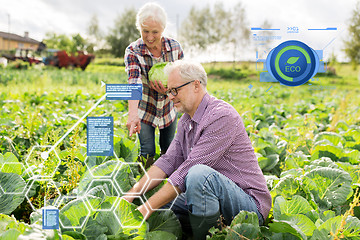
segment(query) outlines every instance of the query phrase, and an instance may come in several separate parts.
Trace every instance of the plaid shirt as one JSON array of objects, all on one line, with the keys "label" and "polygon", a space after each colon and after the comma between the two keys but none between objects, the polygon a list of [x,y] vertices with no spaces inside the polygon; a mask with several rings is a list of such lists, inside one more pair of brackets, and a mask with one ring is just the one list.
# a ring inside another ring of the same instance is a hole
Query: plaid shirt
[{"label": "plaid shirt", "polygon": [[142,84],[143,88],[142,99],[139,103],[138,112],[139,117],[143,123],[156,127],[157,126],[161,129],[169,126],[176,118],[176,113],[172,101],[169,100],[168,96],[159,93],[150,87],[148,77],[148,73],[150,69],[155,63],[162,62],[171,62],[183,58],[183,52],[179,43],[175,40],[170,38],[162,37],[162,50],[161,57],[157,58],[152,55],[141,38],[129,45],[125,51],[125,55],[124,59],[125,65],[125,70],[128,75],[128,80],[129,84]]}]

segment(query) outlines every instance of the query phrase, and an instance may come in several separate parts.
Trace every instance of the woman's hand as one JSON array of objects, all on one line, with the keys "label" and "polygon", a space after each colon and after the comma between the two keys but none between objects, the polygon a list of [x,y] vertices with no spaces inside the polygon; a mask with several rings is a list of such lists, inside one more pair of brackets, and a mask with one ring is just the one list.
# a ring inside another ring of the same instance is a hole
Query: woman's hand
[{"label": "woman's hand", "polygon": [[129,131],[129,135],[130,137],[135,133],[140,133],[141,128],[141,124],[140,119],[138,115],[138,109],[139,100],[130,100],[128,101],[129,105],[129,110],[127,123],[126,125]]},{"label": "woman's hand", "polygon": [[151,80],[150,83],[151,88],[160,93],[164,95],[166,95],[167,88],[165,88],[161,82],[162,81],[158,81],[154,80],[154,84]]},{"label": "woman's hand", "polygon": [[129,114],[128,120],[126,125],[129,131],[129,135],[130,137],[135,133],[140,133],[141,127],[141,125],[139,117],[137,115],[133,116],[132,116]]}]

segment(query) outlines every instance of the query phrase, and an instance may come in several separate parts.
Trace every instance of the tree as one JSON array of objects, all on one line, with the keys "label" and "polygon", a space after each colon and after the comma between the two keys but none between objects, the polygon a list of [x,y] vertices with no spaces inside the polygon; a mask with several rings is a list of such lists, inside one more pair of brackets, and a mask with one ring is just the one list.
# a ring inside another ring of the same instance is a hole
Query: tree
[{"label": "tree", "polygon": [[94,14],[91,19],[87,28],[87,33],[89,37],[88,38],[88,42],[87,51],[93,53],[95,50],[103,48],[103,44],[104,36],[102,31],[99,26],[98,19],[96,14]]},{"label": "tree", "polygon": [[198,9],[193,6],[190,11],[188,16],[181,25],[180,32],[180,41],[188,48],[193,48],[197,49],[204,50],[210,45],[216,42],[218,36],[214,34],[213,26],[215,25],[213,16],[212,15],[210,7],[208,6],[202,9]]},{"label": "tree", "polygon": [[352,63],[354,68],[356,68],[357,64],[360,63],[360,2],[357,2],[356,7],[353,11],[349,26],[348,27],[349,35],[350,35],[348,39],[350,40],[344,40],[345,48],[344,50],[346,55],[350,58],[351,63]]},{"label": "tree", "polygon": [[135,9],[131,8],[124,11],[125,12],[116,19],[114,28],[110,30],[110,34],[106,38],[106,39],[111,48],[112,54],[116,57],[123,57],[125,52],[126,47],[132,42],[139,38],[140,34],[135,25],[136,21],[136,13]]},{"label": "tree", "polygon": [[[213,49],[220,47],[227,51],[230,50],[234,57],[234,61],[238,53],[239,48],[249,42],[250,32],[249,28],[246,22],[245,10],[240,2],[229,10],[226,10],[221,2],[217,2],[212,9],[208,5],[205,8],[199,9],[193,6],[187,18],[182,23],[180,31],[180,41],[184,46],[190,50],[196,50],[194,51]],[[219,51],[213,51],[215,54]]]},{"label": "tree", "polygon": [[98,41],[102,39],[103,38],[103,34],[99,26],[97,15],[93,15],[91,19],[88,27],[87,30],[88,35],[92,37],[95,41]]},{"label": "tree", "polygon": [[64,34],[61,34],[57,35],[56,33],[52,32],[47,32],[43,41],[49,49],[66,50],[64,51],[70,52],[72,51],[73,45],[72,41],[69,37]]},{"label": "tree", "polygon": [[[265,58],[274,46],[272,46],[274,41],[275,40],[272,40],[271,36],[275,36],[274,35],[273,31],[261,31],[261,37],[265,37],[263,38],[265,39],[260,41],[254,40],[255,46],[255,51],[256,51],[259,58]],[[263,23],[258,27],[261,27],[263,29],[270,29],[272,28],[272,24],[266,18]]]},{"label": "tree", "polygon": [[233,55],[233,62],[235,62],[238,55],[240,55],[238,51],[242,47],[249,43],[250,37],[250,31],[249,26],[247,23],[245,10],[242,5],[240,1],[231,9],[229,13],[230,19],[228,23],[228,28],[226,38],[228,43],[230,43],[233,49],[232,51]]},{"label": "tree", "polygon": [[46,44],[47,48],[51,49],[64,50],[69,53],[74,53],[78,51],[82,51],[86,50],[87,45],[88,45],[85,39],[79,34],[72,34],[71,38],[64,34],[61,34],[57,35],[57,34],[53,32],[50,32],[46,33],[45,38],[43,41]]},{"label": "tree", "polygon": [[216,43],[221,43],[226,44],[227,39],[229,35],[229,28],[232,24],[232,16],[228,13],[232,13],[230,12],[225,10],[222,2],[216,2],[214,6],[214,11],[213,13],[211,30],[213,30],[212,34],[213,36],[213,41]]},{"label": "tree", "polygon": [[71,50],[70,52],[74,53],[78,51],[84,51],[86,49],[87,43],[85,39],[79,34],[76,34],[72,35],[72,45]]}]

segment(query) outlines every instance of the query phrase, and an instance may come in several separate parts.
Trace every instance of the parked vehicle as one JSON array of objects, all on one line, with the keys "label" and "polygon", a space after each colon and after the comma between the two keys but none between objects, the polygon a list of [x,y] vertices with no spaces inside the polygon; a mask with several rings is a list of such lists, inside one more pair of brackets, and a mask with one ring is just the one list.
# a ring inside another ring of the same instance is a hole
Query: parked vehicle
[{"label": "parked vehicle", "polygon": [[83,70],[87,69],[86,68],[95,57],[93,54],[84,54],[84,52],[80,51],[73,55],[69,55],[66,51],[60,50],[62,51],[53,50],[49,49],[48,51],[47,49],[47,55],[44,59],[43,61],[45,65],[49,65],[58,67],[59,68],[66,67],[64,68],[71,67],[79,67]]},{"label": "parked vehicle", "polygon": [[76,68],[78,67],[85,71],[86,68],[95,57],[93,54],[86,54],[80,50],[75,54],[71,54],[69,55],[66,51],[62,50],[50,49],[46,49],[46,46],[44,44],[39,46],[35,52],[34,49],[16,49],[14,54],[7,53],[3,53],[2,56],[6,58],[9,61],[14,61],[19,59],[30,64],[30,65],[44,63],[42,64],[53,66],[60,68],[65,68],[72,67]]},{"label": "parked vehicle", "polygon": [[33,49],[23,49],[19,48],[18,50],[17,48],[14,54],[4,53],[1,55],[4,57],[9,61],[21,60],[25,62],[29,62],[30,65],[34,64],[38,64],[42,62],[42,58],[38,57],[35,56],[35,53]]}]

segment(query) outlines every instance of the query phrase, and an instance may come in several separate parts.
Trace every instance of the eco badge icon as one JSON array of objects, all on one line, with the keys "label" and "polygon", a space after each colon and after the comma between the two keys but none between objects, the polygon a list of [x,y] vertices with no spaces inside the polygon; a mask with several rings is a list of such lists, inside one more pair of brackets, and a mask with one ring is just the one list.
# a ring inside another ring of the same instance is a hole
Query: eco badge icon
[{"label": "eco badge icon", "polygon": [[282,43],[272,50],[267,57],[266,62],[266,66],[269,73],[277,80],[281,83],[288,86],[297,86],[301,85],[305,83],[315,76],[318,70],[319,66],[319,58],[316,52],[311,48],[304,43],[296,40],[291,40]]}]

